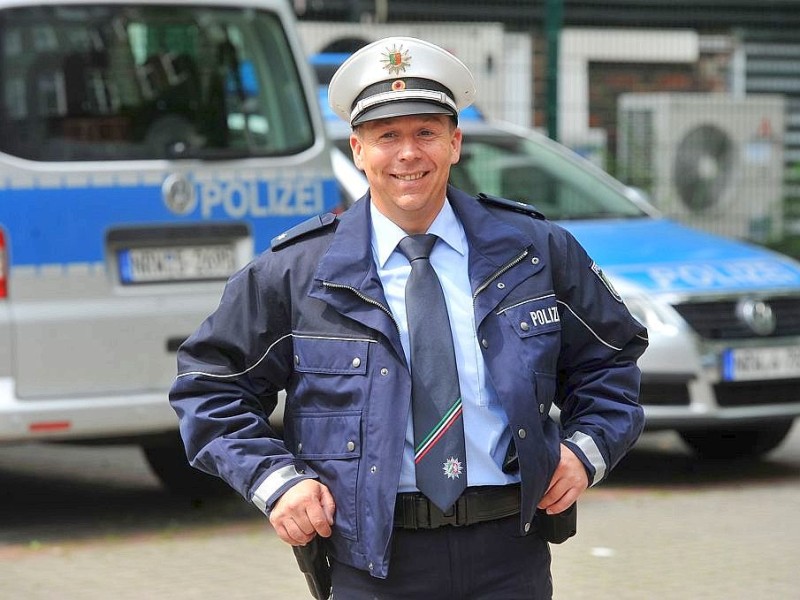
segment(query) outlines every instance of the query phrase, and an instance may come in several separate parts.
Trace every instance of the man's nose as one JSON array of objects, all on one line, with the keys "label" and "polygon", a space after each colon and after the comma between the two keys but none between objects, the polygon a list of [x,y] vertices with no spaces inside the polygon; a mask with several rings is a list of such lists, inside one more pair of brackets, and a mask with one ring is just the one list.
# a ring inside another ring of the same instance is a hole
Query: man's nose
[{"label": "man's nose", "polygon": [[402,138],[399,153],[400,158],[407,159],[416,157],[419,151],[419,147],[417,141],[413,136]]}]

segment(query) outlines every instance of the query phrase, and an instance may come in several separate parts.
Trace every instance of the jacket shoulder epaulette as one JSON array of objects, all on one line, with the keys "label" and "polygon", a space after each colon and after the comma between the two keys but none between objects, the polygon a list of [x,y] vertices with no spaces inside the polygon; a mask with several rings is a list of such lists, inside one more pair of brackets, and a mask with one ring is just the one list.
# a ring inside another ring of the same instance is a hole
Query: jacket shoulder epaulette
[{"label": "jacket shoulder epaulette", "polygon": [[545,215],[537,210],[534,206],[521,202],[500,197],[490,195],[483,193],[479,193],[477,197],[482,203],[489,204],[501,208],[525,214],[539,220],[546,220]]},{"label": "jacket shoulder epaulette", "polygon": [[291,228],[275,237],[271,241],[271,249],[274,251],[284,246],[290,242],[302,237],[312,232],[329,226],[336,221],[336,215],[333,213],[326,213],[322,215],[317,215]]}]

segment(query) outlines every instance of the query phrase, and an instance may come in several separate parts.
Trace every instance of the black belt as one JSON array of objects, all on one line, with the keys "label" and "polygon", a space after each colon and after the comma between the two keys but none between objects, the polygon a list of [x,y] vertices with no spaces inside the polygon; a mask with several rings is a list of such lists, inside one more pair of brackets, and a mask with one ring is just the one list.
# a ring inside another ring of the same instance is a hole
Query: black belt
[{"label": "black belt", "polygon": [[411,529],[434,529],[445,525],[464,526],[494,520],[518,514],[521,508],[520,489],[519,485],[510,485],[506,486],[489,486],[468,488],[447,512],[443,512],[429,501],[425,496],[419,493],[402,493],[397,496],[395,508],[394,526],[398,528]]}]

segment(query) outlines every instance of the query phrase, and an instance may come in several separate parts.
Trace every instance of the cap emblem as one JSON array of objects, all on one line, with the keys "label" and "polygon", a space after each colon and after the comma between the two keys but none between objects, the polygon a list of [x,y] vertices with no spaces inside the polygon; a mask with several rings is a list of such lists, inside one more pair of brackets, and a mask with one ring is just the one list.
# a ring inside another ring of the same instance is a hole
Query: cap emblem
[{"label": "cap emblem", "polygon": [[392,91],[403,91],[406,87],[406,83],[402,80],[397,80],[392,83],[391,87]]},{"label": "cap emblem", "polygon": [[382,56],[383,67],[388,71],[390,75],[396,75],[405,72],[406,68],[410,66],[411,60],[408,50],[404,50],[402,44],[399,48],[394,44],[391,49],[387,48],[385,52]]}]

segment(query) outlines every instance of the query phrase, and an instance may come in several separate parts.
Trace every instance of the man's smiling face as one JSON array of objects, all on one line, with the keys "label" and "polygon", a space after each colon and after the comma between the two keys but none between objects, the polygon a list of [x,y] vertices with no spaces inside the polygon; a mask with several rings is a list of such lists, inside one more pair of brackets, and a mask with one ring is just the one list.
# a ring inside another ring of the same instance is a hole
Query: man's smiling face
[{"label": "man's smiling face", "polygon": [[438,214],[444,201],[451,165],[457,163],[460,157],[462,134],[449,116],[422,114],[369,121],[358,126],[350,138],[355,164],[364,171],[370,185],[371,200],[378,210],[408,233],[424,233]]}]

